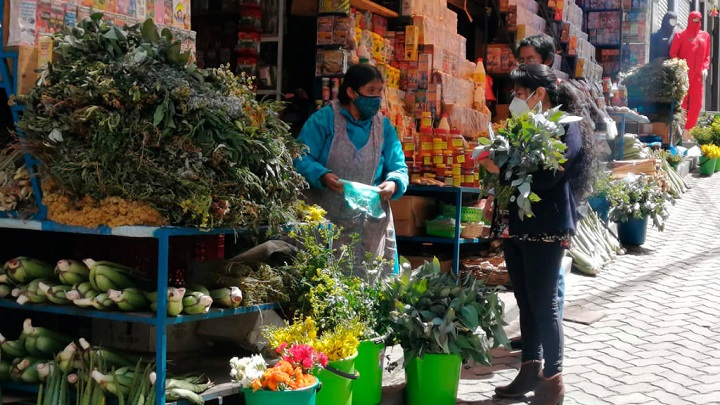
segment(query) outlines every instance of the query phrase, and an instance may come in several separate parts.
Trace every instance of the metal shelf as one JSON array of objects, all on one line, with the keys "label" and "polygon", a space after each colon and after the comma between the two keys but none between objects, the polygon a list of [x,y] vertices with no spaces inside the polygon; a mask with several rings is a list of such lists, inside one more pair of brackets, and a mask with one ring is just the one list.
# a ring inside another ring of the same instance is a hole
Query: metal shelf
[{"label": "metal shelf", "polygon": [[361,10],[368,11],[389,18],[398,18],[398,13],[369,0],[351,0],[350,2],[351,6]]},{"label": "metal shelf", "polygon": [[[156,325],[158,319],[154,313],[148,312],[130,312],[102,311],[71,306],[62,306],[50,304],[27,304],[21,305],[10,299],[0,299],[0,308],[5,308],[37,312],[111,320],[125,322],[129,322]],[[258,312],[263,310],[276,309],[281,306],[276,303],[271,303],[230,309],[215,308],[211,308],[209,312],[205,314],[189,315],[180,315],[176,317],[166,317],[165,324],[169,325],[194,322],[211,319],[234,316],[240,314]]]}]

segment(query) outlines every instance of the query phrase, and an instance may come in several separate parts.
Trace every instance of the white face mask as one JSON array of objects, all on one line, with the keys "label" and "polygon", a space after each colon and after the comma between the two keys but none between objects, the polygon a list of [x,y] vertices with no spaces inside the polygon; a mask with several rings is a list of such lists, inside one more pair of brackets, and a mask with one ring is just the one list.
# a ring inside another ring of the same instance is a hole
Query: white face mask
[{"label": "white face mask", "polygon": [[[517,97],[514,97],[509,106],[509,111],[513,117],[517,117],[531,110],[530,106],[528,105],[526,100],[523,100]],[[527,99],[530,99],[536,92],[532,92]],[[536,111],[540,102],[535,105]]]},{"label": "white face mask", "polygon": [[675,27],[677,24],[677,20],[675,19],[669,19],[668,22],[671,27]]}]

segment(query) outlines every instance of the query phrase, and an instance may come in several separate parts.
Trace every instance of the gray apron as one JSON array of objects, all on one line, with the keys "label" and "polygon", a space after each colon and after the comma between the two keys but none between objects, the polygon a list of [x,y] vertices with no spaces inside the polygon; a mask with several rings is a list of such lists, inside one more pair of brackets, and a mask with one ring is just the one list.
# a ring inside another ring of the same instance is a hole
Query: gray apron
[{"label": "gray apron", "polygon": [[[394,261],[396,251],[394,226],[390,206],[387,201],[382,201],[382,206],[386,215],[381,219],[370,217],[363,211],[352,209],[348,206],[343,194],[326,189],[311,189],[305,191],[306,201],[322,206],[327,212],[326,218],[334,224],[344,229],[337,242],[341,245],[350,243],[353,234],[358,234],[361,242],[356,245],[355,257],[357,270],[355,275],[364,276],[360,266],[369,252],[374,257],[383,257],[389,261]],[[341,179],[374,186],[375,174],[379,165],[384,139],[383,116],[379,113],[373,118],[369,140],[359,151],[347,136],[347,120],[341,113],[342,108],[337,100],[332,103],[334,113],[334,133],[326,167]],[[386,275],[392,271],[392,267],[388,266],[380,271]]]}]

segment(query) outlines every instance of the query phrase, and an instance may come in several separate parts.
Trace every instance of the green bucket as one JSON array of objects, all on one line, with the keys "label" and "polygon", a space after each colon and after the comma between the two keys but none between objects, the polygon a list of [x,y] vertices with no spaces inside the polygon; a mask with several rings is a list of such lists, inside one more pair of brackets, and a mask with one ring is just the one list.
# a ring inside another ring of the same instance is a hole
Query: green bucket
[{"label": "green bucket", "polygon": [[[357,353],[346,359],[329,362],[327,368],[322,370],[318,373],[318,377],[322,384],[322,390],[318,393],[317,400],[317,405],[352,405],[353,391],[352,386],[353,380],[357,379],[355,364]],[[337,372],[345,374],[344,376],[338,375]],[[336,370],[336,373],[330,370]]]},{"label": "green bucket", "polygon": [[352,400],[352,405],[378,405],[382,399],[382,388],[383,362],[385,345],[384,337],[372,340],[365,340],[361,342],[358,348],[358,354],[355,363],[355,367],[360,377],[352,383],[352,389],[353,393]]},{"label": "green bucket", "polygon": [[462,360],[460,356],[452,354],[426,354],[421,358],[414,358],[405,366],[406,382],[406,405],[455,405],[460,378]]},{"label": "green bucket", "polygon": [[699,160],[700,174],[704,176],[710,176],[714,173],[716,164],[717,164],[717,159],[709,159],[702,155]]},{"label": "green bucket", "polygon": [[320,384],[318,379],[313,385],[298,390],[286,391],[276,391],[260,390],[253,392],[252,388],[244,390],[245,404],[248,405],[286,405],[290,404],[297,405],[315,405],[317,394],[320,389]]},{"label": "green bucket", "polygon": [[718,158],[717,160],[716,158],[716,163],[714,172],[720,172],[720,158]]}]

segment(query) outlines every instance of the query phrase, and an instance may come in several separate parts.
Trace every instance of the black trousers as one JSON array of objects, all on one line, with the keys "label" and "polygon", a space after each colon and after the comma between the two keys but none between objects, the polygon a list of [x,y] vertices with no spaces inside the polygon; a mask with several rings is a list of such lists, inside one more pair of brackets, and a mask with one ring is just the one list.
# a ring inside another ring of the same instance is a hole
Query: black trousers
[{"label": "black trousers", "polygon": [[519,307],[522,344],[522,361],[544,360],[544,376],[548,378],[562,371],[563,351],[564,342],[562,320],[559,313],[557,296],[559,271],[564,253],[564,248],[560,242],[534,242],[515,239],[505,239],[503,245],[506,264],[513,285],[514,293]]}]

